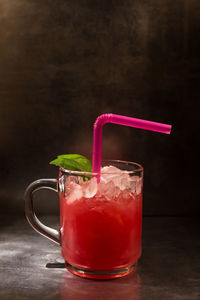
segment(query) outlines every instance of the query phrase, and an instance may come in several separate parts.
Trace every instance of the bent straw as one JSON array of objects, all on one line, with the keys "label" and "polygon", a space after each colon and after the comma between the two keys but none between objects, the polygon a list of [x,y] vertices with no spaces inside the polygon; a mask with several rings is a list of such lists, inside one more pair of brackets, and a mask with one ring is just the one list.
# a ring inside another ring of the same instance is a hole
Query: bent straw
[{"label": "bent straw", "polygon": [[134,118],[115,114],[101,114],[96,120],[94,124],[93,133],[93,162],[92,160],[93,167],[92,172],[94,173],[98,173],[97,178],[98,182],[100,181],[101,159],[102,140],[102,136],[103,126],[107,123],[112,123],[127,126],[154,131],[164,133],[166,134],[170,134],[171,128],[173,126],[169,125],[155,122]]}]

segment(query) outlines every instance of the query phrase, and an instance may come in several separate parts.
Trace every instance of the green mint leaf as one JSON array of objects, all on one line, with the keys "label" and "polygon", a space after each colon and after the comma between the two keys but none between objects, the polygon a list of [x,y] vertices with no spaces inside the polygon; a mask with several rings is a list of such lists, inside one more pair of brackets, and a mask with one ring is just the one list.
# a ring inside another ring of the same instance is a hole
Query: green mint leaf
[{"label": "green mint leaf", "polygon": [[[92,172],[92,165],[90,161],[85,157],[81,155],[77,154],[63,154],[65,155],[60,155],[54,160],[49,163],[56,166],[62,167],[68,170],[84,172]],[[86,176],[90,178],[92,177],[90,176]]]}]

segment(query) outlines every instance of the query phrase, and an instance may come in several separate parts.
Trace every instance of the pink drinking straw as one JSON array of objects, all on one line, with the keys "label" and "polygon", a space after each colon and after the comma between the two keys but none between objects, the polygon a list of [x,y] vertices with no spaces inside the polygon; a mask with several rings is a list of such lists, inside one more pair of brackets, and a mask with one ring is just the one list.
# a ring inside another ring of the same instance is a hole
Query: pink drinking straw
[{"label": "pink drinking straw", "polygon": [[98,174],[97,178],[99,183],[100,179],[101,161],[101,160],[102,138],[102,133],[104,124],[108,123],[112,123],[127,126],[153,131],[162,132],[160,133],[170,134],[171,128],[173,126],[169,125],[155,122],[134,118],[120,115],[109,113],[111,114],[103,114],[99,116],[96,120],[94,124],[93,135],[93,167],[92,171],[95,173],[99,173]]}]

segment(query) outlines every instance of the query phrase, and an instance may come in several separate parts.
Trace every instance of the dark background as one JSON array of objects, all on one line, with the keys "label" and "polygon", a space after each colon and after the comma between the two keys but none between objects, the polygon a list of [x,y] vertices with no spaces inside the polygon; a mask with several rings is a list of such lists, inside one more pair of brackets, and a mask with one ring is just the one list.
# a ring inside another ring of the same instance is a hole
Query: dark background
[{"label": "dark background", "polygon": [[[24,210],[23,195],[27,185],[38,178],[53,178],[57,176],[57,169],[47,163],[59,154],[68,153],[79,153],[92,159],[92,144],[93,124],[98,115],[109,112],[170,124],[174,127],[170,136],[163,134],[114,125],[106,125],[104,129],[103,144],[103,158],[134,161],[142,164],[145,168],[144,187],[144,215],[198,215],[200,211],[199,190],[199,179],[197,171],[197,162],[199,155],[198,139],[199,133],[199,85],[200,73],[199,56],[200,2],[196,0],[140,0],[116,1],[94,0],[43,0],[18,0],[6,1],[0,0],[0,160],[0,205],[1,213],[22,215]],[[58,214],[58,202],[52,192],[41,192],[38,202],[38,211]]]}]

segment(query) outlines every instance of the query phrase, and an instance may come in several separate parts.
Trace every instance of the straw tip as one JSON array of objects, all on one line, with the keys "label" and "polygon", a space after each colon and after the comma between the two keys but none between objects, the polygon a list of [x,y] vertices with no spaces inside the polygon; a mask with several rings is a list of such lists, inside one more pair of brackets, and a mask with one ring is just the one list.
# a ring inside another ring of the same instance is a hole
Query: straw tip
[{"label": "straw tip", "polygon": [[173,125],[168,125],[168,129],[167,134],[171,134],[172,126]]}]

